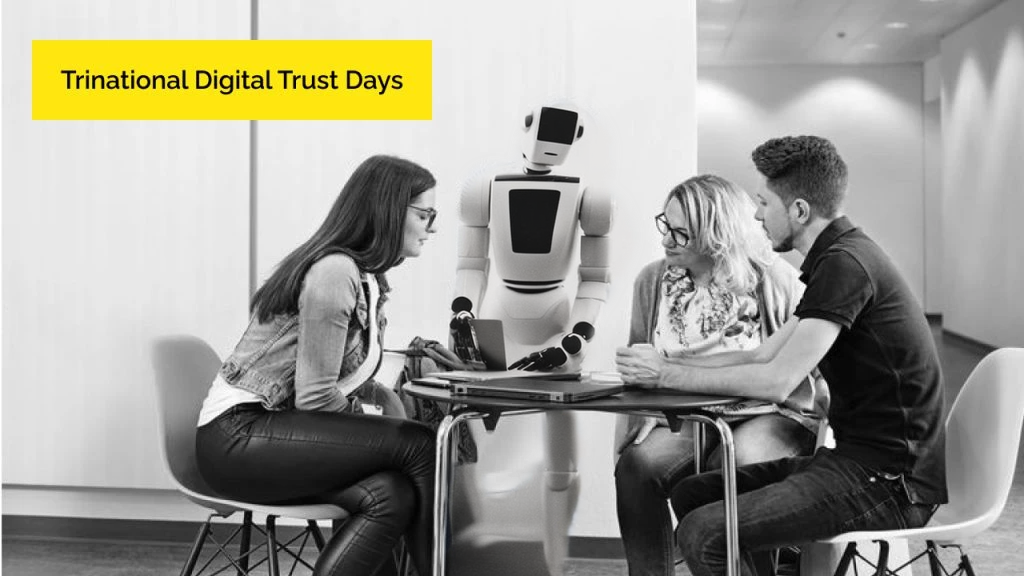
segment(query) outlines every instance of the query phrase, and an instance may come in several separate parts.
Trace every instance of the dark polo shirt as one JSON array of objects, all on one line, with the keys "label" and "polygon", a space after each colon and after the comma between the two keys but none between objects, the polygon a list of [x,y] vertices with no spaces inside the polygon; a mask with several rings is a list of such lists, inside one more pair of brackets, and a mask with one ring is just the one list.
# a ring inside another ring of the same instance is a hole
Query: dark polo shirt
[{"label": "dark polo shirt", "polygon": [[936,504],[947,502],[944,459],[943,384],[936,347],[922,309],[890,259],[870,238],[843,216],[833,221],[816,239],[800,269],[807,288],[794,314],[801,318],[820,318],[841,325],[840,334],[818,366],[829,384],[831,400],[829,420],[835,434],[837,453],[852,458],[866,468],[889,475],[901,475],[913,503]]}]

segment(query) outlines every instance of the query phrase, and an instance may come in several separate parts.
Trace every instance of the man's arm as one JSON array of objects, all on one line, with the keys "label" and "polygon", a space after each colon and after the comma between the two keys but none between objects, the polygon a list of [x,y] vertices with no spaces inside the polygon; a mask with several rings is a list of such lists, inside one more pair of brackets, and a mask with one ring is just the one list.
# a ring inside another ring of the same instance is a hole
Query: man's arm
[{"label": "man's arm", "polygon": [[788,340],[795,330],[800,318],[793,317],[781,327],[757,348],[752,350],[743,350],[719,353],[705,356],[698,356],[670,357],[665,359],[671,364],[695,367],[710,368],[726,367],[741,364],[766,363],[775,358],[781,348]]},{"label": "man's arm", "polygon": [[801,320],[792,327],[785,327],[763,345],[769,347],[769,341],[775,340],[770,347],[780,347],[771,359],[763,363],[751,363],[720,367],[697,367],[667,362],[663,359],[655,360],[655,366],[650,365],[649,359],[623,354],[621,349],[616,361],[625,383],[642,388],[659,388],[685,392],[737,396],[779,403],[783,402],[825,355],[838,336],[841,326],[830,321],[814,318]]}]

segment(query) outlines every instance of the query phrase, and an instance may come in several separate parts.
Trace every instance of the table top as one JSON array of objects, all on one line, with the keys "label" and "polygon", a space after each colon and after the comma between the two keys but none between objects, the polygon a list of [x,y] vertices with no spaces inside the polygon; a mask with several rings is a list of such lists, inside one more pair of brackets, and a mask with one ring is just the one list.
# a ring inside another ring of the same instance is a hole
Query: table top
[{"label": "table top", "polygon": [[569,403],[470,395],[452,395],[450,391],[436,386],[419,385],[414,382],[403,384],[403,391],[414,397],[440,402],[464,405],[476,409],[491,409],[498,411],[533,409],[555,411],[559,410],[617,412],[638,411],[646,410],[655,411],[693,411],[712,406],[732,404],[740,400],[734,397],[688,394],[657,391],[627,390],[616,395]]}]

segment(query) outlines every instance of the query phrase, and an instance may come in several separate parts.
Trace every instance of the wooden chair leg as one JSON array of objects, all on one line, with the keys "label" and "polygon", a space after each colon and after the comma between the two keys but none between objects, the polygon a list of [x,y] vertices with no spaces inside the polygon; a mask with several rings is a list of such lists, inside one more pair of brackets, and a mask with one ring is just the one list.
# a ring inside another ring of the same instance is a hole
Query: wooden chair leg
[{"label": "wooden chair leg", "polygon": [[243,517],[243,523],[241,529],[239,548],[239,567],[237,571],[238,576],[247,576],[249,569],[249,560],[251,539],[252,521],[252,511],[245,511]]},{"label": "wooden chair leg", "polygon": [[310,519],[307,524],[309,528],[307,528],[313,539],[318,551],[322,552],[325,546],[325,540],[316,521]]},{"label": "wooden chair leg", "polygon": [[275,518],[273,515],[267,517],[266,524],[267,553],[268,569],[269,576],[279,576],[279,569],[277,553],[278,546],[276,541]]},{"label": "wooden chair leg", "polygon": [[856,544],[855,542],[850,542],[847,546],[837,566],[834,576],[845,576],[850,565],[857,553]]},{"label": "wooden chair leg", "polygon": [[960,566],[961,568],[967,576],[975,576],[972,566],[966,553],[962,553]]},{"label": "wooden chair leg", "polygon": [[873,541],[879,546],[879,552],[875,576],[885,576],[888,570],[889,542],[885,540],[877,540]]},{"label": "wooden chair leg", "polygon": [[191,576],[197,561],[200,555],[207,536],[210,531],[210,518],[208,517],[206,521],[198,531],[188,558],[181,572],[181,576]]}]

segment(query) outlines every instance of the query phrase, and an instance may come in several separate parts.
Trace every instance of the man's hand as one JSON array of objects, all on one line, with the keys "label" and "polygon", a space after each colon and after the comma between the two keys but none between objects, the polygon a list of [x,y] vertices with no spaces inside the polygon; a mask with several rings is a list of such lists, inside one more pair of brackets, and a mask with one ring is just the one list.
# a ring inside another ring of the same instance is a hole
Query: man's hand
[{"label": "man's hand", "polygon": [[654,389],[660,387],[660,374],[666,360],[649,345],[635,345],[631,347],[621,347],[616,350],[616,368],[620,374],[624,383],[628,386],[645,389]]}]

